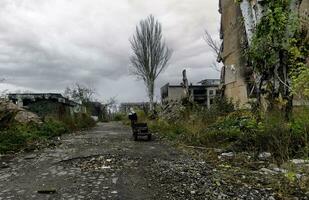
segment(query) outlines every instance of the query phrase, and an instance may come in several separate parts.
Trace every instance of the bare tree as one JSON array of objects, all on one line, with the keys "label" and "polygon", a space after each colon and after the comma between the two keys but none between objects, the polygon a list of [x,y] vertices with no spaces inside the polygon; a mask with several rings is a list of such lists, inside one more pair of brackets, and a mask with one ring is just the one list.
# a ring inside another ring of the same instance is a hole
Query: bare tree
[{"label": "bare tree", "polygon": [[205,40],[207,44],[216,55],[218,57],[220,57],[220,44],[219,42],[214,40],[209,32],[205,29],[205,31],[204,40]]},{"label": "bare tree", "polygon": [[213,61],[210,67],[214,70],[218,72],[221,72],[222,66],[219,65],[221,64],[215,61]]},{"label": "bare tree", "polygon": [[172,55],[172,50],[168,48],[166,44],[162,38],[162,27],[160,23],[155,19],[153,15],[150,15],[147,19],[141,20],[139,26],[136,27],[136,31],[134,36],[130,41],[132,49],[134,54],[130,58],[133,68],[131,72],[139,78],[143,80],[146,86],[150,103],[150,110],[154,109],[153,103],[154,97],[155,81],[159,75],[167,66],[168,62]]},{"label": "bare tree", "polygon": [[95,91],[94,89],[78,83],[75,84],[75,85],[71,87],[67,87],[64,92],[64,96],[70,98],[74,100],[82,103],[83,104],[88,103],[93,100],[93,97],[95,93]]}]

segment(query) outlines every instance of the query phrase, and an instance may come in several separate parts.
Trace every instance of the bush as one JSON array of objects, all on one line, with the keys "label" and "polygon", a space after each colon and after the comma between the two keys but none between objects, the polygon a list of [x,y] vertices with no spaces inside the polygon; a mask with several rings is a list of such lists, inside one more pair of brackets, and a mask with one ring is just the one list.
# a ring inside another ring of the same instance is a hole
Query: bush
[{"label": "bush", "polygon": [[286,122],[285,117],[283,114],[276,112],[272,112],[274,113],[268,113],[265,117],[263,122],[264,124],[264,128],[263,130],[257,139],[257,146],[258,146],[260,150],[266,150],[272,152],[272,153],[276,159],[280,162],[288,159],[290,155],[290,149],[293,148],[291,138],[290,124]]},{"label": "bush", "polygon": [[122,121],[126,118],[125,114],[121,113],[116,113],[114,117],[113,116],[113,121]]},{"label": "bush", "polygon": [[4,153],[10,151],[15,151],[26,146],[27,144],[32,143],[39,140],[47,139],[64,134],[69,132],[69,130],[65,124],[61,122],[53,121],[48,121],[42,124],[13,124],[8,128],[0,132],[0,153]]},{"label": "bush", "polygon": [[55,121],[48,121],[39,126],[39,130],[40,136],[48,137],[48,138],[62,135],[63,134],[68,133],[70,132],[68,127],[63,122]]},{"label": "bush", "polygon": [[95,126],[96,125],[96,121],[90,116],[88,114],[82,113],[83,114],[78,114],[76,115],[74,121],[75,119],[76,126],[78,130],[83,129],[87,129]]},{"label": "bush", "polygon": [[293,145],[294,148],[292,153],[295,155],[302,156],[303,156],[308,159],[309,153],[309,137],[308,139],[309,131],[309,118],[308,120],[309,112],[309,108],[304,107],[300,110],[296,111],[293,116],[293,118],[291,124],[292,137]]},{"label": "bush", "polygon": [[92,117],[85,113],[77,113],[79,114],[75,114],[73,118],[72,117],[68,117],[64,119],[63,118],[63,123],[67,125],[66,126],[72,131],[76,131],[79,130],[88,129],[95,126],[96,124],[96,122]]}]

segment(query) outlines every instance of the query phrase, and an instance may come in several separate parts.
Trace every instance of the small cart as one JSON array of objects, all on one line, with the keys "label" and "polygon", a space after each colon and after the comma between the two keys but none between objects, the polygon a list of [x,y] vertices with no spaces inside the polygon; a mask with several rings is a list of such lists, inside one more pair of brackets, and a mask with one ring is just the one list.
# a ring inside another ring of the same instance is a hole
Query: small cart
[{"label": "small cart", "polygon": [[147,139],[150,141],[152,137],[151,133],[149,132],[147,123],[138,123],[137,120],[137,114],[134,112],[133,112],[129,114],[129,119],[131,120],[131,124],[134,140],[137,141],[139,136],[147,136]]},{"label": "small cart", "polygon": [[152,137],[152,134],[149,132],[147,123],[132,123],[132,129],[134,140],[137,141],[139,136],[147,136],[148,141],[150,141]]}]

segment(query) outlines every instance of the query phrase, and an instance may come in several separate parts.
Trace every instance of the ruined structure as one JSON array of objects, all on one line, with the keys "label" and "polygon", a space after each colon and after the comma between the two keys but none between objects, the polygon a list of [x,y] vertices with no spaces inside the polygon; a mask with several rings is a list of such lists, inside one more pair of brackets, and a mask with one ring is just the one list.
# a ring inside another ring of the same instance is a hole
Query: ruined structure
[{"label": "ruined structure", "polygon": [[49,117],[61,120],[67,117],[70,117],[74,115],[74,113],[85,113],[87,109],[80,104],[70,100],[64,97],[60,94],[54,93],[16,93],[14,94],[9,94],[8,99],[15,104],[20,108],[26,109],[37,114],[43,118]]},{"label": "ruined structure", "polygon": [[[247,59],[244,50],[250,46],[256,25],[258,24],[263,15],[264,6],[265,0],[242,0],[238,1],[232,0],[219,0],[219,11],[221,14],[221,24],[220,37],[223,41],[221,48],[221,54],[218,61],[222,61],[224,65],[221,75],[222,83],[222,88],[224,89],[224,93],[227,98],[232,98],[234,102],[238,102],[242,108],[246,106],[253,92],[255,81],[259,81],[258,75],[253,73],[253,69],[247,65]],[[308,21],[308,16],[309,0],[295,0],[291,2],[291,10],[295,10],[299,15],[300,21],[307,31],[309,26]]]},{"label": "ruined structure", "polygon": [[130,103],[121,103],[120,106],[119,111],[123,113],[128,113],[130,112],[130,108],[132,108],[136,110],[142,110],[146,112],[146,113],[148,112],[150,108],[150,104],[147,102],[132,102]]},{"label": "ruined structure", "polygon": [[171,85],[168,83],[161,88],[161,99],[163,104],[165,104],[171,102],[181,102],[183,98],[186,98],[186,92],[183,91],[188,89],[188,93],[192,101],[201,105],[207,105],[207,107],[210,107],[213,103],[214,99],[218,93],[217,91],[218,91],[220,80],[216,79],[206,79],[198,83],[202,84],[200,85],[189,85],[188,88],[184,88],[183,85]]}]

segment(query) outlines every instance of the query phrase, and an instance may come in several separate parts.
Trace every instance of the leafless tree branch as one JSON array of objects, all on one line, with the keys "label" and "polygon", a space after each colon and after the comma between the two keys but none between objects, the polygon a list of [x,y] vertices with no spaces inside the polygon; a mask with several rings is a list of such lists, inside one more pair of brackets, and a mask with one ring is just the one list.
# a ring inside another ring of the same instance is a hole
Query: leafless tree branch
[{"label": "leafless tree branch", "polygon": [[210,67],[216,71],[219,72],[221,72],[221,67],[218,65],[220,64],[215,61],[213,61]]},{"label": "leafless tree branch", "polygon": [[79,102],[84,103],[82,104],[92,101],[95,94],[95,89],[88,87],[84,85],[78,84],[80,83],[75,83],[75,85],[71,87],[67,87],[64,92],[64,96],[72,99]]},{"label": "leafless tree branch", "polygon": [[208,31],[208,30],[205,29],[204,34],[205,32],[204,36],[204,40],[205,40],[207,44],[215,54],[219,57],[220,55],[220,43],[214,40],[211,35]]}]

